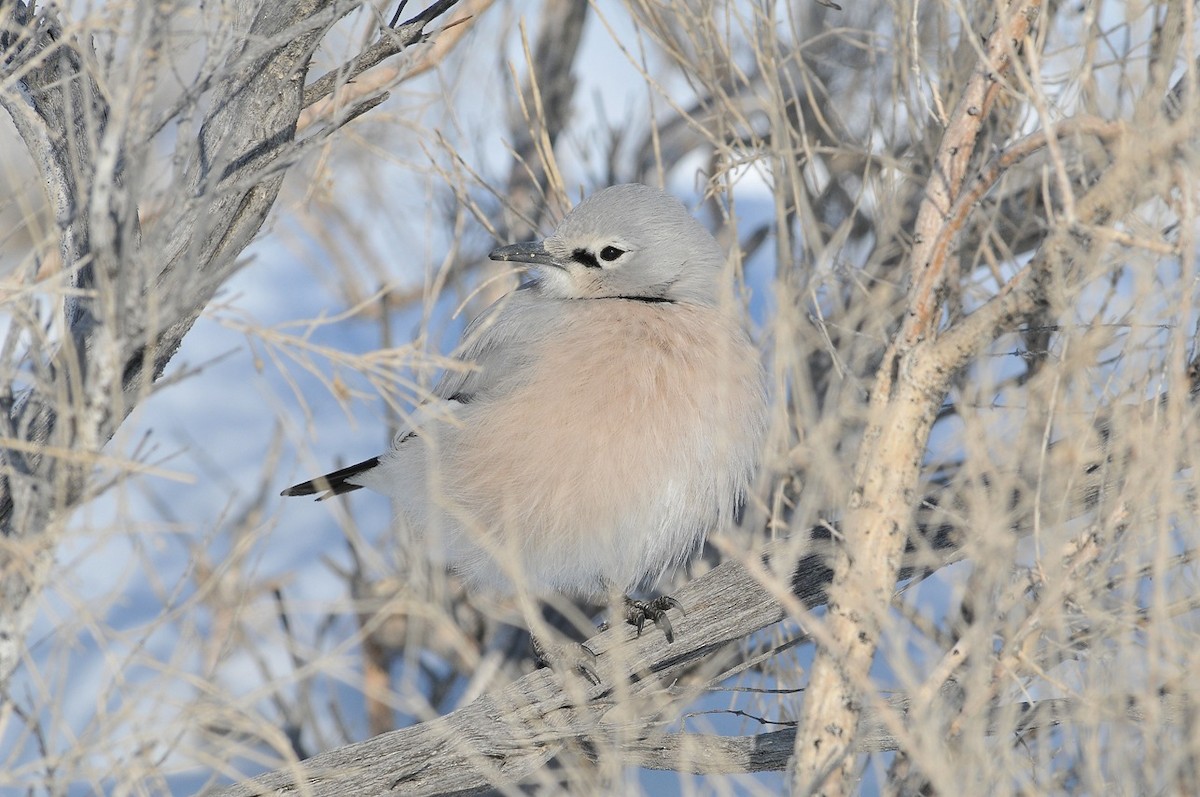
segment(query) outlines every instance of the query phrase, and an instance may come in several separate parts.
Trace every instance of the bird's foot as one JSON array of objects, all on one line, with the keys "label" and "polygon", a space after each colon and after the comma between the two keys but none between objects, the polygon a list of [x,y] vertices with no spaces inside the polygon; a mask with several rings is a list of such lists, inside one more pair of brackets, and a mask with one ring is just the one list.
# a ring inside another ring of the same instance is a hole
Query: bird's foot
[{"label": "bird's foot", "polygon": [[595,686],[601,683],[596,667],[596,654],[581,643],[571,643],[549,646],[543,644],[535,637],[531,635],[531,645],[536,664],[539,668],[548,667],[558,672],[572,671],[582,675],[591,685]]},{"label": "bird's foot", "polygon": [[673,627],[666,612],[671,608],[677,609],[686,616],[683,606],[673,597],[663,595],[648,601],[638,600],[625,595],[626,617],[626,622],[636,627],[639,637],[647,620],[651,621],[662,630],[668,642],[673,642]]}]

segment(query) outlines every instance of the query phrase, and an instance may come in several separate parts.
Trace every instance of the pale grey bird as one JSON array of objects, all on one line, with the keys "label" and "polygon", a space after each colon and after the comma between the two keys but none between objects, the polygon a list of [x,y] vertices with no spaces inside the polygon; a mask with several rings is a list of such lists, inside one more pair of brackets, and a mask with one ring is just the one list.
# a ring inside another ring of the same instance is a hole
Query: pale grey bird
[{"label": "pale grey bird", "polygon": [[[408,523],[429,537],[471,589],[510,592],[517,583],[536,595],[561,593],[593,600],[648,587],[692,555],[712,529],[731,522],[756,468],[765,425],[766,399],[759,355],[745,331],[724,270],[725,257],[716,241],[675,198],[648,186],[633,184],[609,187],[580,202],[545,241],[504,246],[491,252],[490,259],[531,264],[535,279],[496,302],[468,327],[460,355],[464,367],[449,370],[388,453],[284,490],[283,495],[335,495],[367,487],[396,499]],[[670,638],[665,612],[675,600],[635,601],[627,597],[627,620],[640,628],[647,618],[661,623]]]}]

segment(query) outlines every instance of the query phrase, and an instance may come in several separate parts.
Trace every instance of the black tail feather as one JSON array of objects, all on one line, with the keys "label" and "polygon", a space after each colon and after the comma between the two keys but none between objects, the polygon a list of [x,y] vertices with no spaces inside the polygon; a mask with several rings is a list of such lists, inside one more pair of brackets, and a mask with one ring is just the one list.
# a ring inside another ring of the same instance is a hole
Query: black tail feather
[{"label": "black tail feather", "polygon": [[316,500],[320,501],[335,496],[361,489],[361,485],[349,483],[347,479],[378,466],[381,459],[377,456],[356,464],[290,487],[280,493],[284,496],[305,496],[324,492]]}]

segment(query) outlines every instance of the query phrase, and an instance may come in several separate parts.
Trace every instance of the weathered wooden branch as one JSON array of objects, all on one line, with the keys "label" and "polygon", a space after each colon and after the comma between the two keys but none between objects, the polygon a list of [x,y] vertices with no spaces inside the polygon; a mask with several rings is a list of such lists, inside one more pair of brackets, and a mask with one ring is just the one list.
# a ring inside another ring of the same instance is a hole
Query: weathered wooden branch
[{"label": "weathered wooden branch", "polygon": [[[868,680],[881,626],[901,564],[900,559],[911,525],[927,439],[953,375],[964,362],[951,362],[926,350],[938,332],[946,298],[942,289],[948,268],[947,256],[937,261],[933,247],[964,181],[979,132],[1004,75],[1038,12],[1040,1],[1007,4],[989,37],[986,52],[963,90],[944,133],[917,218],[910,267],[914,281],[906,315],[884,358],[871,392],[866,431],[859,452],[844,530],[846,541],[835,561],[826,626],[829,643],[818,646],[796,744],[792,786],[795,793],[846,793],[852,774],[854,737],[865,707],[860,693]],[[978,338],[973,344],[980,348],[986,341]]]},{"label": "weathered wooden branch", "polygon": [[648,629],[639,637],[626,625],[603,632],[585,644],[598,655],[595,664],[603,684],[591,688],[579,674],[540,670],[449,715],[316,756],[220,792],[220,797],[239,797],[256,794],[310,793],[314,795],[439,794],[515,785],[526,779],[567,747],[578,746],[595,756],[624,753],[614,739],[644,737],[655,718],[691,695],[671,689],[677,677],[718,650],[784,618],[784,611],[773,595],[792,583],[797,595],[811,607],[821,605],[828,572],[817,565],[822,554],[814,552],[792,581],[786,568],[769,589],[737,562],[727,561],[674,594],[686,608],[687,616],[673,620],[676,641],[668,645],[657,629]]},{"label": "weathered wooden branch", "polygon": [[[72,287],[61,318],[50,325],[63,333],[28,352],[23,363],[6,361],[2,366],[3,434],[0,455],[0,685],[16,666],[37,594],[42,590],[63,520],[85,496],[90,454],[97,454],[159,376],[216,290],[242,265],[239,256],[261,229],[296,153],[295,133],[310,58],[327,31],[361,0],[284,0],[237,8],[230,35],[204,65],[196,86],[173,107],[180,124],[171,194],[150,223],[138,220],[148,203],[151,178],[142,168],[153,135],[167,123],[150,109],[163,37],[174,3],[141,4],[133,11],[136,35],[113,103],[97,87],[101,68],[89,41],[72,39],[50,8],[19,2],[0,3],[0,105],[10,114],[44,181],[60,232],[62,268]],[[420,42],[427,24],[454,5],[454,0],[441,0],[394,32],[398,47]],[[42,335],[40,310],[32,298],[23,323],[11,325],[6,352],[22,351],[14,342],[22,334]],[[193,135],[186,133],[201,92],[212,89]]]}]

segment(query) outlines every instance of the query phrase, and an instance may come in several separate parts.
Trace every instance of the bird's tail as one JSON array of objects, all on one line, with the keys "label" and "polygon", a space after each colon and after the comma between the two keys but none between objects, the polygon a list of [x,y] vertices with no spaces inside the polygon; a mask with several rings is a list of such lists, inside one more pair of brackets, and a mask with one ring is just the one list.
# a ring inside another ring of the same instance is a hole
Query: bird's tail
[{"label": "bird's tail", "polygon": [[378,456],[356,464],[295,485],[282,491],[281,496],[304,496],[322,493],[316,500],[320,501],[338,495],[361,489],[362,485],[348,481],[351,478],[376,467],[381,463]]}]

